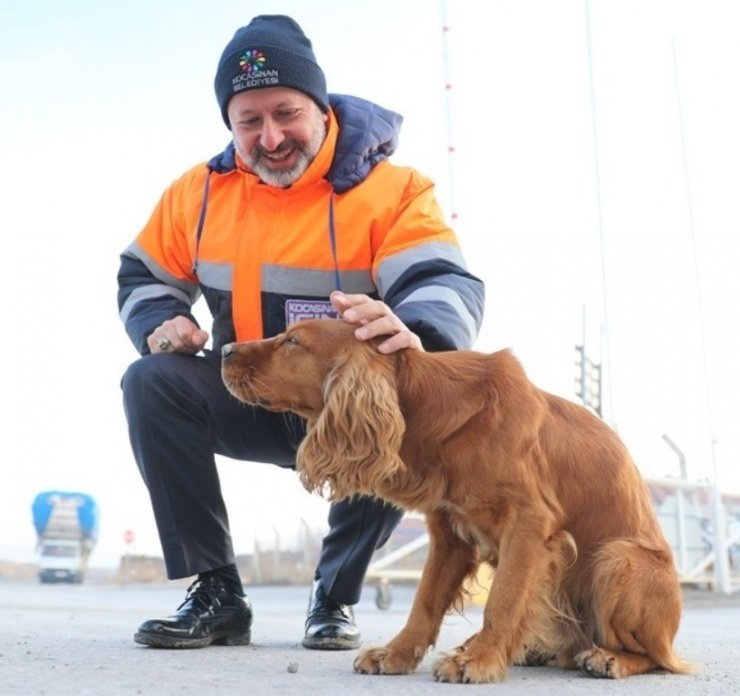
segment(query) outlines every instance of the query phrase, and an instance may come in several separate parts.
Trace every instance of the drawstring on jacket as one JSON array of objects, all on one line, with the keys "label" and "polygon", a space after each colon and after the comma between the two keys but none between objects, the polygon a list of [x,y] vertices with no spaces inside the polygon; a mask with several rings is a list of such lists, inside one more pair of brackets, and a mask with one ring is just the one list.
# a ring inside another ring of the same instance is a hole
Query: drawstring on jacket
[{"label": "drawstring on jacket", "polygon": [[332,192],[330,196],[329,209],[329,236],[335,275],[335,289],[342,291],[341,284],[340,275],[338,267],[337,251],[336,246],[336,236],[334,220],[334,193]]},{"label": "drawstring on jacket", "polygon": [[200,242],[203,232],[206,215],[210,180],[211,169],[207,167],[207,171],[202,199],[201,207],[196,231],[194,257],[192,269],[192,273],[197,276],[198,256]]}]

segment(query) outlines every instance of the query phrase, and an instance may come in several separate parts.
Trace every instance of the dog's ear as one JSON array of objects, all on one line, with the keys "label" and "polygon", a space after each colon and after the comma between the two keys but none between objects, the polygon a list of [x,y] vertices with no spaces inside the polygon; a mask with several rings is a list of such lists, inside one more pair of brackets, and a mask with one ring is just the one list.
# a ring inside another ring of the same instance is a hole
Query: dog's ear
[{"label": "dog's ear", "polygon": [[395,359],[357,350],[332,368],[323,385],[325,406],[317,419],[308,425],[307,434],[297,452],[297,467],[302,483],[308,490],[323,493],[326,489],[330,499],[335,500],[361,494],[373,496],[382,490],[384,483],[393,479],[403,467],[399,453],[405,429],[405,422],[400,409],[395,380]]}]

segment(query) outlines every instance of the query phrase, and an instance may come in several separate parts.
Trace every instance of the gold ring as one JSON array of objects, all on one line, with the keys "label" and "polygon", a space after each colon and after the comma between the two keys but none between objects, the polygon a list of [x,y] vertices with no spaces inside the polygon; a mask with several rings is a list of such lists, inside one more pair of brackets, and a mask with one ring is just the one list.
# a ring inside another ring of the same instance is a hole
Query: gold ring
[{"label": "gold ring", "polygon": [[158,340],[157,345],[160,351],[166,351],[171,345],[171,341],[167,338],[166,337]]}]

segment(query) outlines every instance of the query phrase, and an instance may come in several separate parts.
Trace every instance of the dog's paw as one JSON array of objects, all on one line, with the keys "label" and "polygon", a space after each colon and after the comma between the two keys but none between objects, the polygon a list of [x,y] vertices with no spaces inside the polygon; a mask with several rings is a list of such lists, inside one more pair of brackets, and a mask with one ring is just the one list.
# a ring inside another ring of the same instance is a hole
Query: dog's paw
[{"label": "dog's paw", "polygon": [[504,681],[506,673],[506,665],[494,659],[484,659],[474,657],[468,652],[459,650],[455,653],[443,656],[433,665],[433,674],[436,681],[455,683],[484,683]]},{"label": "dog's paw", "polygon": [[593,677],[617,679],[627,675],[621,673],[619,658],[613,653],[595,646],[587,650],[581,652],[575,656],[574,660],[577,667],[586,674]]},{"label": "dog's paw", "polygon": [[392,650],[387,647],[372,648],[365,650],[358,655],[353,664],[354,670],[359,673],[366,674],[407,674],[413,672],[420,661],[421,657],[406,656],[398,651]]}]

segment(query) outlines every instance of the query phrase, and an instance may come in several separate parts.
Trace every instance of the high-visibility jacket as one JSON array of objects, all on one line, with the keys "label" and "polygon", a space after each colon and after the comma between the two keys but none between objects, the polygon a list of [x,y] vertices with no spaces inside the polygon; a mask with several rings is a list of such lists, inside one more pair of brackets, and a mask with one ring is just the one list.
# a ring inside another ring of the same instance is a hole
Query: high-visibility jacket
[{"label": "high-visibility jacket", "polygon": [[214,350],[231,341],[259,339],[281,332],[287,324],[309,317],[332,315],[329,294],[335,289],[383,299],[410,329],[418,334],[428,351],[471,347],[481,325],[484,297],[483,282],[468,272],[456,236],[446,224],[433,192],[433,183],[412,168],[395,166],[387,159],[395,148],[401,117],[359,98],[332,95],[326,141],[302,177],[287,189],[264,184],[238,161],[233,145],[207,163],[192,168],[166,190],[145,227],[121,256],[118,299],[120,314],[130,338],[142,355],[149,351],[146,339],[162,322],[181,314],[196,322],[191,308],[202,293],[213,317],[212,340]]}]

